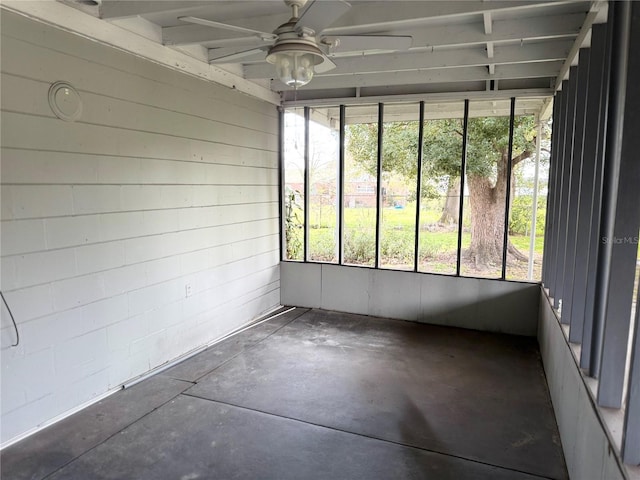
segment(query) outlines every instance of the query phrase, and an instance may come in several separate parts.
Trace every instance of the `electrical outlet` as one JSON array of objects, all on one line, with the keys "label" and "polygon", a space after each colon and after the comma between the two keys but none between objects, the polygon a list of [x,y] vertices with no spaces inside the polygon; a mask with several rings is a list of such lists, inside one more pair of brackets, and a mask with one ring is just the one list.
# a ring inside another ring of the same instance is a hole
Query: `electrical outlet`
[{"label": "electrical outlet", "polygon": [[186,297],[190,297],[192,294],[193,293],[192,288],[192,284],[190,283],[186,283],[185,286],[185,295]]}]

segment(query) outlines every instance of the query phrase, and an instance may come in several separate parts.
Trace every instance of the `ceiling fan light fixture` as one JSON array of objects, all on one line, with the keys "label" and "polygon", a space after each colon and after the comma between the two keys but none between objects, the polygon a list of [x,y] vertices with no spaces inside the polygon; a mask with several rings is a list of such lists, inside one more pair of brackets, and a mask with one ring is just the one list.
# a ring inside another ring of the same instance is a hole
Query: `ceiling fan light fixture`
[{"label": "ceiling fan light fixture", "polygon": [[266,59],[269,63],[274,64],[278,78],[285,84],[295,88],[303,86],[310,82],[314,74],[314,67],[324,61],[324,57],[320,49],[314,44],[298,42],[287,43],[278,43],[271,48]]}]

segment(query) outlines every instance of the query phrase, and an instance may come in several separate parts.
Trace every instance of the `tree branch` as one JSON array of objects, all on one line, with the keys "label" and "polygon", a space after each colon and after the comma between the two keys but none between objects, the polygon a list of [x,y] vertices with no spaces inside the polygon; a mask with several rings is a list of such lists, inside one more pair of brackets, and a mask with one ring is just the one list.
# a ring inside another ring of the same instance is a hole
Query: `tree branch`
[{"label": "tree branch", "polygon": [[512,159],[512,166],[516,166],[519,163],[529,158],[533,155],[533,152],[526,150],[517,156]]}]

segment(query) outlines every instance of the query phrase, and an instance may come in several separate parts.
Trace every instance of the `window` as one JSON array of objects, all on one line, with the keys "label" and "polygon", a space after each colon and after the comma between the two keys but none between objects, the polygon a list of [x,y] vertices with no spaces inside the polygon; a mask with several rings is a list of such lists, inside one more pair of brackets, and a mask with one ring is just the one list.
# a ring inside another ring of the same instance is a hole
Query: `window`
[{"label": "window", "polygon": [[339,209],[338,190],[340,127],[339,108],[325,108],[323,109],[310,109],[309,134],[309,211],[308,242],[309,260],[333,263],[338,262],[338,231]]},{"label": "window", "polygon": [[423,132],[422,174],[421,181],[419,237],[419,272],[456,274],[459,226],[461,185],[461,172],[464,126],[464,102],[453,103],[437,108],[426,104]]},{"label": "window", "polygon": [[377,106],[346,107],[345,126],[345,148],[344,183],[343,205],[344,211],[344,263],[351,265],[375,266],[376,243],[377,207],[377,192],[378,188],[377,175],[378,118],[377,113]]},{"label": "window", "polygon": [[304,207],[305,201],[304,194],[305,172],[305,124],[303,108],[287,110],[284,115],[284,134],[283,145],[284,149],[283,156],[284,161],[283,210],[285,237],[285,251],[283,257],[288,260],[304,260]]},{"label": "window", "polygon": [[539,110],[540,99],[463,101],[435,104],[424,103],[384,104],[288,109],[284,115],[283,213],[285,230],[285,260],[322,262],[429,273],[521,280],[540,278],[547,184],[545,180],[548,172],[547,145],[543,143],[538,159],[537,141],[548,136],[545,126],[538,126],[536,117],[526,112]]}]

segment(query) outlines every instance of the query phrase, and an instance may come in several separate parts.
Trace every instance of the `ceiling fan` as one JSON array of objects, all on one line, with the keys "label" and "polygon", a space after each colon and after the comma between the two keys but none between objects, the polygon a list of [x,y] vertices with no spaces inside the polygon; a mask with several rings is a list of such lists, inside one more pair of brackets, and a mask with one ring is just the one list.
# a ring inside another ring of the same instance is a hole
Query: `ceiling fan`
[{"label": "ceiling fan", "polygon": [[[276,73],[282,82],[295,88],[305,85],[313,78],[314,72],[323,73],[337,67],[329,57],[339,52],[378,50],[395,51],[409,49],[413,37],[393,35],[347,35],[333,36],[321,34],[325,29],[350,9],[351,5],[343,0],[313,0],[300,16],[299,12],[306,4],[308,0],[284,0],[285,4],[292,9],[292,17],[270,33],[192,16],[179,17],[180,21],[238,32],[251,34],[252,36],[223,40],[225,47],[219,56],[215,56],[215,48],[210,58],[210,63],[234,63],[259,53],[267,52],[266,61],[275,65]],[[257,48],[247,49],[247,44],[265,43]]]}]

